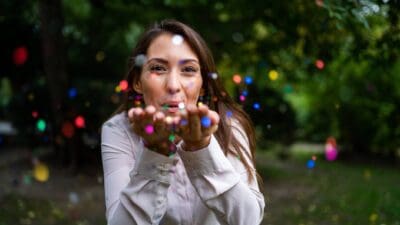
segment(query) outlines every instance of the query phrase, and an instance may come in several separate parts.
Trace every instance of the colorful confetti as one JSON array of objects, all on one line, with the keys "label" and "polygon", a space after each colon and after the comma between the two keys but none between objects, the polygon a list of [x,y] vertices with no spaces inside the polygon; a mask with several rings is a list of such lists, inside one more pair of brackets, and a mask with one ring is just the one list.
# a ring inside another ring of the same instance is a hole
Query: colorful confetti
[{"label": "colorful confetti", "polygon": [[149,134],[150,135],[154,133],[154,126],[152,124],[148,124],[147,126],[146,124],[144,131],[145,129],[146,134]]},{"label": "colorful confetti", "polygon": [[215,80],[218,78],[218,74],[216,73],[209,73],[209,77],[210,77]]},{"label": "colorful confetti", "polygon": [[147,59],[147,58],[144,54],[140,54],[136,56],[135,59],[135,66],[141,67],[142,66],[146,63]]},{"label": "colorful confetti", "polygon": [[204,115],[201,119],[201,123],[203,127],[210,127],[211,125],[211,119],[209,117],[205,116]]},{"label": "colorful confetti", "polygon": [[182,44],[184,39],[183,38],[181,35],[177,35],[177,34],[172,37],[172,42],[174,45],[178,45]]}]

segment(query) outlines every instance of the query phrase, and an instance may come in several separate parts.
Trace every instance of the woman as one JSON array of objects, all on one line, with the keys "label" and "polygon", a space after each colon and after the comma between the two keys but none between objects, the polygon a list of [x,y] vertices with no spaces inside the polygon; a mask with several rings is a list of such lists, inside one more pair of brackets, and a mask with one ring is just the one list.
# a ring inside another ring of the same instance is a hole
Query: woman
[{"label": "woman", "polygon": [[[182,23],[172,20],[167,20],[155,25],[143,34],[132,54],[127,77],[128,89],[124,103],[113,117],[103,124],[102,131],[102,156],[105,181],[106,213],[108,225],[151,224],[233,224],[251,225],[260,223],[263,217],[264,207],[264,199],[258,188],[254,163],[255,140],[253,128],[247,115],[233,101],[225,91],[216,75],[216,70],[211,53],[203,40],[193,29]],[[132,108],[131,102],[135,102]]]}]

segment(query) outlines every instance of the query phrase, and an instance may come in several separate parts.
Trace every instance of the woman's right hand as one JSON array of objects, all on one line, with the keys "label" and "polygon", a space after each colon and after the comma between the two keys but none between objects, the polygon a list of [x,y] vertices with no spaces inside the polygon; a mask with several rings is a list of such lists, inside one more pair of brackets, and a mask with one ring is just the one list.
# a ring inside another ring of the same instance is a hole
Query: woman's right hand
[{"label": "woman's right hand", "polygon": [[130,109],[128,112],[128,117],[134,132],[143,138],[146,146],[150,149],[158,152],[167,156],[170,151],[171,145],[170,136],[179,122],[179,117],[171,117],[167,118],[164,113],[159,111],[157,112],[155,106],[150,105],[143,109],[138,107]]}]

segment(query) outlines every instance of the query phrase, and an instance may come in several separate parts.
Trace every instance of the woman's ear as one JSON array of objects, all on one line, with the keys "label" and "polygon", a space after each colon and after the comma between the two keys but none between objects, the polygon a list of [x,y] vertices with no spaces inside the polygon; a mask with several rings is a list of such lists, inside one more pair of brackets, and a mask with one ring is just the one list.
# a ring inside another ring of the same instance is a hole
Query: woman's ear
[{"label": "woman's ear", "polygon": [[144,94],[142,92],[142,87],[140,81],[136,81],[135,83],[134,81],[133,87],[134,91],[135,91],[140,94]]}]

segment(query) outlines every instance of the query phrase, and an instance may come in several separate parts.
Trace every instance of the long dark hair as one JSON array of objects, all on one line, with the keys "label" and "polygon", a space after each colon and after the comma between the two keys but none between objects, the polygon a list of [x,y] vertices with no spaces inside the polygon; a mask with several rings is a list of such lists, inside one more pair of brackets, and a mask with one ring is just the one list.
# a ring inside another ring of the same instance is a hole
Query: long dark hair
[{"label": "long dark hair", "polygon": [[[249,181],[252,182],[252,176],[254,172],[249,162],[245,161],[244,153],[252,160],[253,165],[255,165],[254,156],[256,145],[254,128],[249,117],[233,99],[229,96],[218,77],[215,77],[214,73],[217,74],[216,68],[212,54],[205,42],[198,33],[188,26],[175,20],[165,20],[155,24],[142,35],[132,53],[128,63],[129,70],[127,74],[128,88],[125,94],[123,102],[116,112],[119,113],[128,110],[131,106],[135,96],[140,95],[134,91],[133,86],[139,80],[141,73],[141,65],[137,63],[139,56],[146,55],[148,49],[153,40],[163,33],[167,33],[176,34],[182,36],[197,56],[199,60],[203,82],[204,96],[203,98],[210,109],[216,111],[221,117],[219,127],[215,134],[216,139],[224,150],[225,155],[231,153],[239,158],[247,170]],[[247,137],[250,150],[250,155],[232,133],[232,121],[236,121],[242,127],[243,133],[243,137]]]}]

